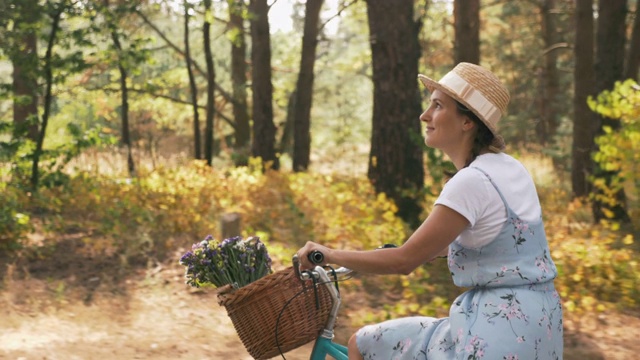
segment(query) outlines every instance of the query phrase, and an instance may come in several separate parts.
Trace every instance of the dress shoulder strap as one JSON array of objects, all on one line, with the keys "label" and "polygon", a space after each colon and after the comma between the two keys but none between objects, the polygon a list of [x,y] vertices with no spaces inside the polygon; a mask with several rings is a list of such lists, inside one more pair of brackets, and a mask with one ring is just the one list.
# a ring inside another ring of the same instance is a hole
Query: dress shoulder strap
[{"label": "dress shoulder strap", "polygon": [[492,185],[497,192],[503,202],[504,205],[508,212],[513,212],[509,205],[504,196],[500,190],[489,175],[483,170],[477,167],[469,167],[476,170],[480,172],[485,175]]}]

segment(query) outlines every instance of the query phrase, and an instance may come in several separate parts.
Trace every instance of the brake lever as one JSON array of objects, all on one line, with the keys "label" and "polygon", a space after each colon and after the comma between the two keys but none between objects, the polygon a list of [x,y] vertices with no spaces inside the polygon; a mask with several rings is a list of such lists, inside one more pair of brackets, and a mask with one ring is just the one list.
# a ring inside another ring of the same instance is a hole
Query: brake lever
[{"label": "brake lever", "polygon": [[300,261],[297,254],[295,254],[292,258],[293,266],[295,274],[298,279],[302,280],[302,278],[300,270]]}]

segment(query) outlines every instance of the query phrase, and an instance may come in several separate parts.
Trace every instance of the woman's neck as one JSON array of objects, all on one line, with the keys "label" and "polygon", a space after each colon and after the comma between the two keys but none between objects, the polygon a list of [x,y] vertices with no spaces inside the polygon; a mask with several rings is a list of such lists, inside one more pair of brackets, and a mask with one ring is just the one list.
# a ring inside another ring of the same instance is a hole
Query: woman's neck
[{"label": "woman's neck", "polygon": [[450,158],[457,170],[459,170],[467,166],[477,158],[477,157],[491,152],[487,148],[483,148],[476,157],[474,157],[470,148],[465,151],[461,151],[445,152],[449,158]]}]

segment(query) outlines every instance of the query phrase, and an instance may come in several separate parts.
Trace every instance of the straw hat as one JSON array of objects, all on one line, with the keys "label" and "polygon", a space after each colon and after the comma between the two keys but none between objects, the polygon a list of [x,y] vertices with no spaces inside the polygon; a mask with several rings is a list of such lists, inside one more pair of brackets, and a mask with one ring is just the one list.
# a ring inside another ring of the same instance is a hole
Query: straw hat
[{"label": "straw hat", "polygon": [[497,123],[506,112],[510,97],[508,90],[493,73],[482,67],[474,64],[461,62],[437,82],[421,74],[417,76],[430,92],[440,90],[466,106],[470,110],[485,124],[495,137],[494,146],[498,148],[504,148],[504,142],[497,130]]}]

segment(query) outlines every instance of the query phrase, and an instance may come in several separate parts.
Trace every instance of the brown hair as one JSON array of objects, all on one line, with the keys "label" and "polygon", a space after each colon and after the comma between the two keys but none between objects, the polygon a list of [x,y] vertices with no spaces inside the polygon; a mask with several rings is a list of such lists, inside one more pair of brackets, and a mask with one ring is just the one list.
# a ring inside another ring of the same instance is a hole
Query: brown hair
[{"label": "brown hair", "polygon": [[[477,130],[472,147],[470,155],[465,163],[465,167],[469,166],[480,154],[482,150],[487,149],[491,152],[496,153],[500,152],[504,147],[504,142],[501,137],[496,137],[484,123],[484,122],[480,120],[478,116],[464,105],[456,100],[456,108],[459,114],[468,116],[477,126]],[[500,142],[502,146],[499,145]]]}]

